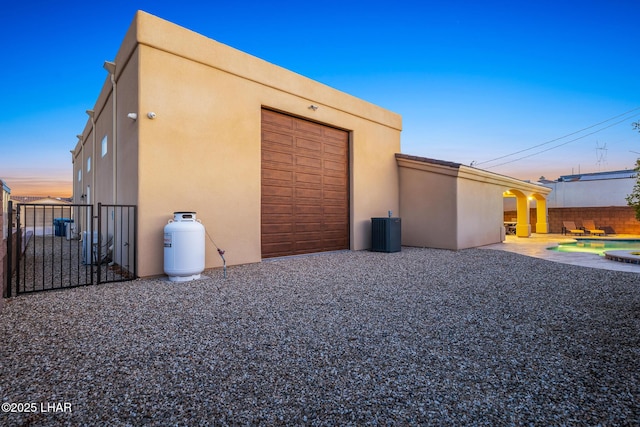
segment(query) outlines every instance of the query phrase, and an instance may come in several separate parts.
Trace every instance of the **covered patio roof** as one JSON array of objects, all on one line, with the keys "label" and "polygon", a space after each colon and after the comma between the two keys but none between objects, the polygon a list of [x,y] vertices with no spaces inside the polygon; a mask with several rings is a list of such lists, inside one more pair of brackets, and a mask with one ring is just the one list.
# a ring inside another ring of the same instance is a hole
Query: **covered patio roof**
[{"label": "covered patio roof", "polygon": [[520,191],[526,195],[538,194],[544,196],[548,195],[551,191],[551,189],[542,185],[520,180],[518,179],[454,162],[404,154],[397,152],[395,156],[399,165],[403,166],[435,173],[463,178],[481,182],[484,182],[504,187],[505,191],[514,190]]}]

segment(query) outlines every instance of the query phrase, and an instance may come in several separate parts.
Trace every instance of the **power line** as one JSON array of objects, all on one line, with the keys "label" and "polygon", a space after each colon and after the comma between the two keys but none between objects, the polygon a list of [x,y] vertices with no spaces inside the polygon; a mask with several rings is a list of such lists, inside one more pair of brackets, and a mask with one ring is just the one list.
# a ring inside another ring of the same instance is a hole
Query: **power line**
[{"label": "power line", "polygon": [[[599,132],[603,130],[614,126],[628,120],[628,117],[619,121],[597,130],[587,134],[571,140],[565,142],[549,148],[512,160],[508,161],[495,165],[486,167],[486,169],[489,169],[511,163],[531,157],[554,149],[563,146]],[[522,151],[527,151],[526,149]],[[503,156],[502,158],[507,157]]]},{"label": "power line", "polygon": [[[499,160],[519,154],[560,140],[582,132],[595,127],[629,114],[640,109],[640,107],[636,107],[626,112],[589,126],[579,130],[540,144],[512,153],[482,162],[475,163],[476,166]],[[612,126],[610,125],[584,136],[585,137],[593,134]],[[618,124],[628,119],[628,117],[614,124]],[[491,166],[492,167],[500,166],[500,165],[512,162],[510,161],[499,165]],[[555,147],[556,148],[566,144],[566,142]],[[583,137],[580,137],[568,142],[572,142]],[[548,151],[550,150],[543,150],[536,154]],[[522,158],[530,157],[529,155]]]}]

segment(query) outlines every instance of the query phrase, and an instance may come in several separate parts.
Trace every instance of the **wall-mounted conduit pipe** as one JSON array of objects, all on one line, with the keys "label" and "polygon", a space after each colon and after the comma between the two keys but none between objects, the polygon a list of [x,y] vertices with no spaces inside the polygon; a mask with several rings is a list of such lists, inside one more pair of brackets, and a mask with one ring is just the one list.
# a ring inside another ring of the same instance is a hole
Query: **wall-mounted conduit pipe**
[{"label": "wall-mounted conduit pipe", "polygon": [[112,132],[113,152],[113,204],[117,204],[117,94],[116,71],[116,63],[109,61],[105,61],[103,67],[109,72],[112,85],[112,91],[113,113],[112,122],[113,128]]}]

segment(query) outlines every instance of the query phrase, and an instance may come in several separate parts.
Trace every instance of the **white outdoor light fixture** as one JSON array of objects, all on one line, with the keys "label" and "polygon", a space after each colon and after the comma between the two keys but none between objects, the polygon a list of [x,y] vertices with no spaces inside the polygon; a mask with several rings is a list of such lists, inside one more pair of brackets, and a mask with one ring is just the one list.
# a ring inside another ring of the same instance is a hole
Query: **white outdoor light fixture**
[{"label": "white outdoor light fixture", "polygon": [[137,113],[129,113],[128,112],[127,117],[130,119],[134,121],[138,120],[137,119]]},{"label": "white outdoor light fixture", "polygon": [[150,112],[146,114],[149,119],[155,119],[156,117],[156,113],[154,112]]}]

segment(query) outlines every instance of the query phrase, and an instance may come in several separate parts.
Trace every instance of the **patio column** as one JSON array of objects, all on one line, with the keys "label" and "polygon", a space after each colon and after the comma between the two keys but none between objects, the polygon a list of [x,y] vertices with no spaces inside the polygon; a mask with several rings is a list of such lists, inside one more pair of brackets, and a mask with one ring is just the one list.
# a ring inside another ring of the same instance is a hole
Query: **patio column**
[{"label": "patio column", "polygon": [[545,234],[549,233],[548,212],[546,198],[540,195],[536,195],[536,209],[537,213],[536,226],[536,233],[540,233]]},{"label": "patio column", "polygon": [[520,192],[516,192],[517,204],[517,214],[516,237],[529,237],[531,234],[530,218],[529,201],[527,196]]}]

